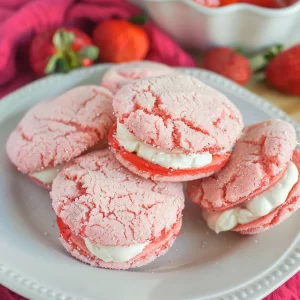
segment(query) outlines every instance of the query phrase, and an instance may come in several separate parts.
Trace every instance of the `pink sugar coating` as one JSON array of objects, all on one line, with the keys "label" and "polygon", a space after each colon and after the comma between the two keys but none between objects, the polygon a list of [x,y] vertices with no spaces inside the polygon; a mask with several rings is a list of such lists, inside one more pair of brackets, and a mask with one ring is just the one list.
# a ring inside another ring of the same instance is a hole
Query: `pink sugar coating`
[{"label": "pink sugar coating", "polygon": [[233,146],[240,135],[243,127],[242,117],[238,110],[224,95],[194,78],[186,75],[180,75],[172,76],[170,75],[138,80],[131,83],[122,88],[115,96],[113,100],[113,105],[117,119],[126,126],[130,132],[147,144],[169,150],[180,149],[187,153],[208,151],[213,154],[217,154],[223,151],[230,151]]},{"label": "pink sugar coating", "polygon": [[[271,228],[281,223],[293,214],[296,210],[300,208],[300,178],[289,194],[287,200],[283,204],[267,215],[247,224],[237,226],[233,230],[238,232],[242,234],[256,234]],[[293,157],[293,161],[297,167],[300,175],[300,150],[295,150]]]},{"label": "pink sugar coating", "polygon": [[187,194],[192,201],[202,207],[208,210],[214,211],[226,209],[244,201],[250,197],[263,192],[276,182],[279,176],[281,177],[292,157],[296,144],[296,134],[292,125],[287,122],[280,120],[270,120],[247,127],[244,131],[244,135],[237,143],[234,149],[229,162],[222,170],[211,177],[189,183],[187,189]]},{"label": "pink sugar coating", "polygon": [[136,79],[140,79],[142,78],[159,76],[169,74],[174,72],[175,74],[175,69],[169,67],[163,64],[155,62],[149,61],[135,61],[133,62],[125,63],[116,65],[111,67],[104,75],[101,82],[101,86],[102,86],[108,89],[114,94],[121,88],[125,85],[131,82]]},{"label": "pink sugar coating", "polygon": [[9,137],[6,147],[9,158],[17,167],[22,173],[33,173],[45,168],[51,167],[62,164],[81,154],[89,148],[106,139],[110,128],[115,121],[112,106],[112,95],[107,89],[93,85],[74,88],[52,100],[44,101],[39,103],[29,110]]},{"label": "pink sugar coating", "polygon": [[[98,258],[89,252],[82,238],[73,235],[72,240],[66,241],[61,236],[60,240],[65,248],[71,255],[77,259],[94,267],[99,267],[119,270],[140,267],[150,263],[160,256],[164,255],[173,244],[181,228],[182,220],[180,219],[178,223],[161,239],[146,246],[142,252],[128,261],[122,263],[114,262],[106,262]],[[84,255],[81,250],[83,250],[90,255]]]},{"label": "pink sugar coating", "polygon": [[113,150],[118,160],[122,165],[135,174],[147,179],[151,179],[155,181],[168,182],[182,182],[194,180],[211,176],[214,172],[205,173],[201,173],[194,175],[183,175],[173,176],[175,175],[169,176],[165,176],[157,174],[154,175],[146,171],[144,171],[138,168],[125,159],[117,152]]},{"label": "pink sugar coating", "polygon": [[184,198],[182,184],[178,183],[161,183],[144,179],[133,174],[122,166],[116,159],[112,152],[107,150],[97,151],[80,157],[67,164],[53,182],[51,194],[54,210],[64,223],[69,226],[74,234],[87,238],[93,243],[110,246],[121,245],[129,245],[133,243],[142,243],[160,237],[163,231],[168,231],[181,216],[184,205]]}]

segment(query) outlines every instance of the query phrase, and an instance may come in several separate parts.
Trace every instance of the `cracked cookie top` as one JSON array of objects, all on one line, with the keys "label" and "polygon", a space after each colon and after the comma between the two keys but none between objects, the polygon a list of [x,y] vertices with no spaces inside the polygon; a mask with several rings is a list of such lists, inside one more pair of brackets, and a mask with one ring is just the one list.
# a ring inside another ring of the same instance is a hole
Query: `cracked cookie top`
[{"label": "cracked cookie top", "polygon": [[155,147],[170,150],[178,149],[186,153],[197,153],[206,151],[213,154],[217,154],[230,151],[236,141],[240,136],[243,126],[242,118],[240,113],[236,107],[229,101],[227,97],[219,92],[190,76],[184,75],[164,76],[143,79],[134,81],[121,89],[115,96],[113,100],[113,105],[117,119],[121,123],[134,135],[140,139],[145,143]]},{"label": "cracked cookie top", "polygon": [[149,77],[159,76],[168,74],[173,73],[178,73],[176,70],[163,64],[157,62],[149,61],[133,61],[135,62],[124,63],[115,65],[108,69],[108,70],[104,75],[101,82],[101,86],[102,86],[108,89],[114,94],[121,88],[125,85],[131,82],[136,79],[139,79]]},{"label": "cracked cookie top", "polygon": [[7,142],[7,151],[10,159],[22,173],[33,173],[45,168],[52,167],[66,162],[77,156],[107,137],[109,130],[115,119],[113,114],[112,103],[112,95],[107,89],[96,86],[84,86],[74,88],[52,100],[42,101],[29,110],[11,134]]},{"label": "cracked cookie top", "polygon": [[184,201],[182,183],[170,183],[156,182],[138,177],[126,169],[117,161],[112,152],[107,149],[87,154],[77,158],[65,166],[53,182],[51,196],[56,214],[69,226],[73,233],[89,240],[94,243],[109,246],[123,246],[153,241],[169,231],[172,227],[181,217]]},{"label": "cracked cookie top", "polygon": [[270,120],[247,127],[244,131],[244,135],[236,144],[229,163],[219,172],[213,175],[209,178],[199,180],[189,183],[187,191],[188,195],[193,202],[208,210],[221,210],[234,206],[263,192],[275,184],[282,176],[292,158],[293,152],[296,146],[296,134],[292,125],[285,121],[279,120]]}]

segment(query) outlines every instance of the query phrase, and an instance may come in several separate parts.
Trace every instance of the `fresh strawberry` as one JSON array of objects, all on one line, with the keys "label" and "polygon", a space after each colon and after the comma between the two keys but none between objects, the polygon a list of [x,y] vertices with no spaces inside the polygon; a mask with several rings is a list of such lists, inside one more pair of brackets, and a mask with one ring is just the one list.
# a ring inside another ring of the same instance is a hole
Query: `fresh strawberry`
[{"label": "fresh strawberry", "polygon": [[267,8],[276,8],[277,6],[276,0],[241,0],[240,2],[251,4],[257,6],[259,6]]},{"label": "fresh strawberry", "polygon": [[220,0],[195,0],[193,1],[202,6],[204,6],[213,8],[215,7],[219,7],[221,2]]},{"label": "fresh strawberry", "polygon": [[265,73],[267,82],[280,91],[289,94],[300,95],[300,43],[282,52],[270,61],[266,68],[266,72]]},{"label": "fresh strawberry", "polygon": [[126,20],[118,20],[112,19],[103,21],[96,27],[93,33],[93,39],[94,43],[100,50],[100,57],[101,61],[108,62],[113,62],[118,63],[144,59],[149,49],[149,39],[147,34],[143,28]]},{"label": "fresh strawberry", "polygon": [[224,6],[238,3],[240,1],[238,0],[220,0],[220,6]]},{"label": "fresh strawberry", "polygon": [[72,33],[73,33],[74,37],[73,43],[72,43],[71,47],[73,51],[80,51],[81,49],[92,45],[92,38],[82,31],[76,28],[63,28],[61,29]]},{"label": "fresh strawberry", "polygon": [[29,52],[29,56],[30,64],[33,70],[38,76],[42,76],[46,74],[57,72],[66,72],[75,68],[92,64],[94,60],[98,57],[98,49],[92,43],[91,38],[79,29],[64,27],[56,30],[52,30],[38,35],[34,37],[30,45]]},{"label": "fresh strawberry", "polygon": [[210,50],[205,54],[203,64],[204,68],[212,71],[222,75],[244,86],[251,77],[251,70],[249,62],[247,58],[243,56],[238,53],[233,49],[226,47],[221,47],[217,48],[214,48]]}]

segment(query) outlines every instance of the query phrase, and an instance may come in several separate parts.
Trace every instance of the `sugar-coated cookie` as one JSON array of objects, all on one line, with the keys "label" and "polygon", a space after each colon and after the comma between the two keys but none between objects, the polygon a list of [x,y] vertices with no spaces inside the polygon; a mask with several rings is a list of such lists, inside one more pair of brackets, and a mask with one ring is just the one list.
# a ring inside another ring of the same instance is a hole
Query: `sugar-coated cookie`
[{"label": "sugar-coated cookie", "polygon": [[296,210],[300,205],[299,197],[300,193],[299,171],[300,167],[300,152],[296,150],[296,132],[290,123],[280,120],[270,120],[247,127],[242,138],[238,141],[228,164],[219,172],[208,178],[187,183],[187,194],[193,202],[204,208],[203,215],[210,228],[217,232],[232,230],[246,234],[257,233],[274,226],[284,220]]},{"label": "sugar-coated cookie", "polygon": [[137,80],[123,87],[115,96],[113,100],[113,106],[118,123],[112,128],[109,139],[110,144],[118,160],[131,171],[143,177],[161,181],[184,181],[206,177],[221,169],[225,165],[229,158],[233,147],[242,132],[243,124],[241,115],[237,108],[224,95],[194,78],[186,75],[176,75],[172,76],[163,76]]},{"label": "sugar-coated cookie", "polygon": [[155,62],[149,61],[133,61],[135,62],[124,63],[115,65],[108,69],[104,75],[101,82],[101,86],[102,86],[108,89],[114,94],[122,87],[127,84],[136,79],[139,79],[164,75],[177,72],[174,69],[163,64]]},{"label": "sugar-coated cookie", "polygon": [[110,150],[106,149],[90,153],[77,158],[64,167],[53,182],[51,196],[56,214],[62,242],[68,252],[76,258],[93,266],[115,269],[126,269],[145,265],[166,252],[173,243],[181,228],[182,216],[182,210],[184,206],[184,196],[181,183],[162,183],[144,179],[133,174],[121,165]]},{"label": "sugar-coated cookie", "polygon": [[72,89],[52,100],[47,100],[39,103],[29,110],[19,123],[16,128],[10,135],[6,146],[8,155],[13,164],[23,173],[27,174],[36,182],[44,186],[50,186],[54,178],[65,163],[74,158],[98,144],[106,141],[110,127],[115,121],[112,105],[112,93],[103,87],[95,86],[80,86]]}]

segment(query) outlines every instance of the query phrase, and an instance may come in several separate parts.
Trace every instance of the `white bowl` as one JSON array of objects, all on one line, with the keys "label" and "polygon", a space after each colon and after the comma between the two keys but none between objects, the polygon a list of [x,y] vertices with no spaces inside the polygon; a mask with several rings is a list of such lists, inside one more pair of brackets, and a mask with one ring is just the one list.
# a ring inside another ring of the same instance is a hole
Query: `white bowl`
[{"label": "white bowl", "polygon": [[278,9],[269,9],[247,4],[240,3],[218,8],[211,8],[203,7],[191,0],[143,0],[146,9],[157,24],[185,47],[198,50],[220,45],[236,47],[240,47],[244,50],[252,52],[278,43],[283,44],[292,44],[296,42],[300,42],[300,1],[289,7]]}]

